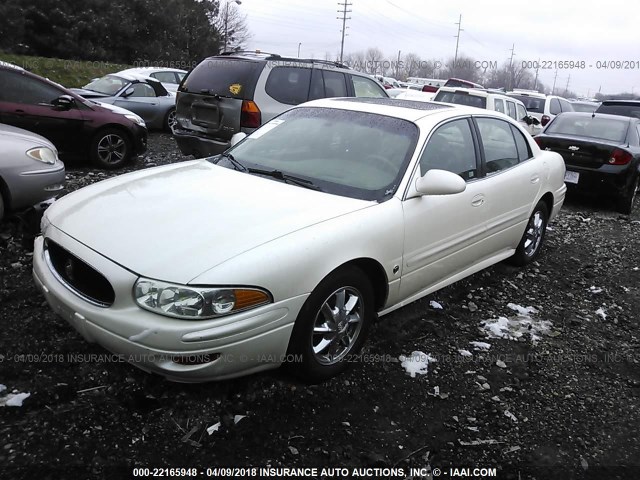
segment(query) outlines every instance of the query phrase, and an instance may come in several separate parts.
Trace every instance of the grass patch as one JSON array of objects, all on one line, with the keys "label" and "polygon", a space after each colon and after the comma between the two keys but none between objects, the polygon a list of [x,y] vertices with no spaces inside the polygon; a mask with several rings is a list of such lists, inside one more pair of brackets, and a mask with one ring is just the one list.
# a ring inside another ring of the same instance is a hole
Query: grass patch
[{"label": "grass patch", "polygon": [[81,87],[85,85],[94,78],[119,71],[131,67],[126,65],[100,61],[81,61],[42,57],[11,54],[0,51],[0,61],[11,63],[43,77],[47,78],[68,88]]}]

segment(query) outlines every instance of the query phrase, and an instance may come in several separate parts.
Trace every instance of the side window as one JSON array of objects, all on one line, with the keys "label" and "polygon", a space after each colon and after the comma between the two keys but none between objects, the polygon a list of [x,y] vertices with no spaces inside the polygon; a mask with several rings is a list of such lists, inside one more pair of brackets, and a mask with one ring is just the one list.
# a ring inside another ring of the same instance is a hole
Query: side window
[{"label": "side window", "polygon": [[311,76],[311,83],[308,100],[313,100],[323,98],[325,97],[324,90],[324,83],[321,70],[317,69],[313,69]]},{"label": "side window", "polygon": [[290,105],[296,105],[307,101],[309,90],[311,75],[311,68],[287,67],[274,67],[270,73],[266,83],[266,93],[278,102]]},{"label": "side window", "polygon": [[517,117],[516,119],[520,121],[524,119],[527,115],[527,112],[524,106],[519,104],[516,104],[517,113]]},{"label": "side window", "polygon": [[504,102],[502,99],[494,99],[494,106],[496,111],[503,113],[505,113],[505,109]]},{"label": "side window", "polygon": [[563,99],[559,99],[560,104],[561,106],[561,110],[564,112],[569,112],[574,111],[574,109],[572,105],[567,101]]},{"label": "side window", "polygon": [[143,83],[137,83],[133,85],[134,91],[129,97],[156,97],[155,90],[150,85]]},{"label": "side window", "polygon": [[519,157],[511,126],[508,122],[497,119],[489,118],[477,118],[476,120],[480,133],[485,159],[486,170],[489,175],[509,168],[515,165],[519,162]]},{"label": "side window", "polygon": [[157,72],[150,75],[154,78],[155,78],[161,82],[166,83],[172,83],[170,84],[176,83],[176,78],[174,73],[172,72]]},{"label": "side window", "polygon": [[5,71],[0,71],[0,100],[2,101],[36,105],[42,103],[50,104],[55,99],[64,93],[63,92],[44,82],[33,78],[28,77],[17,72]]},{"label": "side window", "polygon": [[560,103],[557,98],[552,98],[550,101],[550,113],[554,115],[557,115],[561,113],[561,110]]},{"label": "side window", "polygon": [[373,80],[355,75],[351,75],[351,77],[356,97],[373,97],[377,98],[386,97],[382,87]]},{"label": "side window", "polygon": [[429,139],[419,160],[421,176],[431,169],[442,169],[458,174],[467,181],[477,177],[477,168],[474,144],[468,119],[460,119],[449,122],[437,128]]},{"label": "side window", "polygon": [[511,101],[507,101],[508,113],[508,115],[512,118],[517,120],[516,107],[515,103]]},{"label": "side window", "polygon": [[519,161],[522,162],[533,157],[529,144],[522,132],[518,130],[515,126],[511,125],[511,128],[513,136],[514,137],[517,149]]},{"label": "side window", "polygon": [[348,95],[346,85],[346,79],[343,73],[325,70],[323,70],[323,74],[325,90],[325,94],[327,98],[332,97],[344,97]]}]

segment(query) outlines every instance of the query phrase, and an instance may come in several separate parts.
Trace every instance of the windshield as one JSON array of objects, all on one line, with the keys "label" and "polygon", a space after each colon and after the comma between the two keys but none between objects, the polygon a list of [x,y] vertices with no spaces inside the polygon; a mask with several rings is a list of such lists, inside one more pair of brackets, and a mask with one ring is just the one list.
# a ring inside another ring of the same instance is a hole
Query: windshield
[{"label": "windshield", "polygon": [[266,170],[275,170],[310,181],[324,192],[367,200],[385,201],[394,194],[414,151],[419,132],[416,125],[406,120],[370,113],[324,108],[303,107],[291,110],[269,122],[227,152],[232,154],[234,159],[245,167]]},{"label": "windshield", "polygon": [[441,90],[435,95],[434,101],[463,105],[486,109],[486,98],[480,96],[472,95],[466,92],[446,92]]},{"label": "windshield", "polygon": [[85,86],[84,89],[93,91],[107,95],[114,95],[123,88],[130,83],[128,80],[114,75],[107,75],[105,76],[94,80]]},{"label": "windshield", "polygon": [[510,93],[509,97],[510,96],[519,100],[523,102],[528,112],[544,113],[545,98],[536,97],[524,95],[511,95]]},{"label": "windshield", "polygon": [[618,143],[622,143],[626,137],[629,124],[628,120],[586,116],[576,116],[563,114],[557,117],[546,130],[544,134],[555,134],[586,137]]},{"label": "windshield", "polygon": [[627,116],[631,117],[640,118],[640,103],[635,104],[604,104],[600,105],[597,109],[597,113],[603,113],[622,116]]}]

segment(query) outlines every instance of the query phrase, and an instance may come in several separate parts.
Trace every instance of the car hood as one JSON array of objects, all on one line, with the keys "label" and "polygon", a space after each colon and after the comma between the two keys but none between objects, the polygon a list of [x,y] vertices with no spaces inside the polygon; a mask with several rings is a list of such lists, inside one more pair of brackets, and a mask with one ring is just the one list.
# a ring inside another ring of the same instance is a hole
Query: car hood
[{"label": "car hood", "polygon": [[55,227],[92,249],[137,274],[156,279],[186,284],[202,273],[240,254],[303,228],[377,204],[373,202],[332,195],[216,166],[204,159],[129,174],[86,187],[63,198],[47,210],[47,219]]},{"label": "car hood", "polygon": [[45,146],[57,152],[57,150],[49,140],[35,133],[16,127],[4,124],[0,124],[0,136],[4,139],[10,139],[10,138],[25,142],[33,145],[34,147]]},{"label": "car hood", "polygon": [[70,91],[85,98],[104,98],[112,96],[110,95],[109,95],[97,92],[90,90],[79,88],[71,88]]},{"label": "car hood", "polygon": [[125,115],[134,115],[138,116],[138,115],[131,111],[111,104],[102,102],[99,100],[93,100],[92,102],[93,104],[108,110],[114,113]]}]

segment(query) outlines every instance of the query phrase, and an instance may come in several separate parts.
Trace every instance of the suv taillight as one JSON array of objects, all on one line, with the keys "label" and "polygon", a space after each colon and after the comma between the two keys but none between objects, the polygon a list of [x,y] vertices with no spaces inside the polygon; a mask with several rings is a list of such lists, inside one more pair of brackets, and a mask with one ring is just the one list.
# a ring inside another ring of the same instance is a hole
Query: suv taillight
[{"label": "suv taillight", "polygon": [[246,128],[256,128],[260,127],[261,123],[261,112],[257,105],[252,101],[248,100],[244,100],[242,104],[241,111],[241,122],[240,126]]},{"label": "suv taillight", "polygon": [[628,152],[622,149],[616,148],[612,153],[611,157],[609,160],[609,164],[614,165],[625,165],[629,163],[633,159],[632,155]]},{"label": "suv taillight", "polygon": [[534,137],[535,142],[536,142],[541,149],[544,149],[544,143],[541,137],[535,136],[537,137]]},{"label": "suv taillight", "polygon": [[541,126],[543,126],[543,127],[547,125],[551,119],[548,115],[543,115],[541,118]]}]

